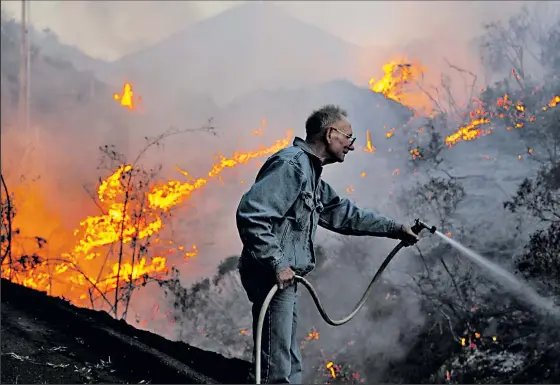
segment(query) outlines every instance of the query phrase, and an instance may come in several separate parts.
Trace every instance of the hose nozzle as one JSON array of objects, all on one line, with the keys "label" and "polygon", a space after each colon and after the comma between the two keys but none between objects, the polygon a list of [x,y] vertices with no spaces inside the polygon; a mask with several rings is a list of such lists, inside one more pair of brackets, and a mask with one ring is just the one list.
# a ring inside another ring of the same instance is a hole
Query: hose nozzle
[{"label": "hose nozzle", "polygon": [[411,229],[412,229],[413,232],[418,235],[421,231],[421,230],[425,229],[429,231],[433,234],[435,233],[436,229],[436,227],[434,226],[430,226],[424,223],[418,219],[415,219],[414,224]]}]

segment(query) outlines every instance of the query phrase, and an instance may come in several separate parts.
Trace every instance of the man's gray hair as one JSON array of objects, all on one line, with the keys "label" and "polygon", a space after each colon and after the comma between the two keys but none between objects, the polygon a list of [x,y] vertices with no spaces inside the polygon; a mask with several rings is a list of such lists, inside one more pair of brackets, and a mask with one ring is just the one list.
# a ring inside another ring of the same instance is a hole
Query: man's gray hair
[{"label": "man's gray hair", "polygon": [[330,127],[337,122],[348,117],[347,111],[339,106],[330,104],[322,107],[311,114],[308,118],[305,125],[307,138],[309,140],[313,140],[320,136]]}]

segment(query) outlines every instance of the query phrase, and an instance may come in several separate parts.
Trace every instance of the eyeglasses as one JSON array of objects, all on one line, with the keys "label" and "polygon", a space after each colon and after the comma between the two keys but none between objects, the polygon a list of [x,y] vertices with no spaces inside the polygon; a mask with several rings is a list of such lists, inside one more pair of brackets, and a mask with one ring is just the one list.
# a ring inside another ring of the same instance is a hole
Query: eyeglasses
[{"label": "eyeglasses", "polygon": [[344,136],[349,140],[350,144],[349,144],[350,146],[353,145],[357,138],[343,132],[334,127],[329,127],[332,129],[336,131]]}]

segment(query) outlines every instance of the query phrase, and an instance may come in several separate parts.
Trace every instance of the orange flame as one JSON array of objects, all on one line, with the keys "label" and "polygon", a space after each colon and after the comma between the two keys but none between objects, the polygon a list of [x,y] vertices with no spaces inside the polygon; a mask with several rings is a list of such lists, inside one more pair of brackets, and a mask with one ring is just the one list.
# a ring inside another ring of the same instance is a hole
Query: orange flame
[{"label": "orange flame", "polygon": [[376,149],[372,144],[369,130],[367,130],[366,133],[366,146],[364,149],[365,153],[366,152],[374,153]]},{"label": "orange flame", "polygon": [[114,100],[119,101],[121,105],[131,110],[135,109],[134,108],[134,91],[133,93],[132,87],[130,83],[125,83],[123,87],[123,89],[122,94],[115,93],[113,96]]},{"label": "orange flame", "polygon": [[391,128],[388,132],[385,133],[386,138],[388,138],[392,137],[395,133],[395,128]]},{"label": "orange flame", "polygon": [[311,332],[309,332],[307,337],[306,338],[307,342],[308,341],[314,340],[312,339],[318,340],[320,335],[319,332],[318,333],[314,327]]},{"label": "orange flame", "polygon": [[426,68],[416,61],[409,61],[405,59],[396,59],[382,66],[384,74],[384,76],[378,80],[371,78],[369,82],[370,89],[374,92],[383,94],[387,99],[391,99],[420,113],[429,114],[433,109],[433,104],[428,95],[418,89],[418,82],[421,80]]},{"label": "orange flame", "polygon": [[[492,133],[491,128],[485,129],[481,127],[491,123],[491,119],[496,117],[501,119],[505,118],[504,112],[494,113],[489,113],[481,106],[474,111],[470,112],[471,121],[466,125],[461,127],[454,133],[446,137],[445,142],[449,147],[453,147],[457,143],[462,140],[467,141],[473,140]],[[533,116],[525,117],[526,108],[521,101],[514,103],[508,94],[504,94],[503,97],[498,98],[496,102],[496,106],[506,111],[517,111],[523,119],[533,122],[536,118]],[[546,111],[557,106],[560,101],[560,96],[554,96],[546,105],[542,107],[542,111]],[[513,122],[514,128],[521,128],[525,126],[522,121]],[[513,126],[506,129],[510,130],[513,129]],[[522,159],[521,154],[517,158]]]},{"label": "orange flame", "polygon": [[481,126],[490,123],[490,119],[486,118],[482,118],[480,119],[476,119],[464,126],[459,128],[458,131],[453,134],[446,137],[445,143],[451,147],[461,140],[468,141],[473,140],[477,138],[482,135],[488,134],[492,131],[479,128]]},{"label": "orange flame", "polygon": [[557,107],[560,102],[560,96],[554,96],[547,105],[542,107],[542,110],[545,111],[550,108],[552,108]]},{"label": "orange flame", "polygon": [[330,372],[332,378],[336,378],[336,373],[334,367],[334,363],[332,362],[328,362],[326,365],[326,367]]},{"label": "orange flame", "polygon": [[[185,182],[173,180],[163,184],[155,184],[149,187],[146,193],[145,207],[142,208],[140,218],[126,206],[125,200],[127,183],[122,183],[134,171],[131,165],[123,165],[98,184],[97,195],[104,214],[86,217],[74,233],[77,239],[70,252],[60,254],[58,258],[42,261],[32,268],[15,270],[7,266],[2,266],[2,276],[29,287],[39,290],[50,291],[50,295],[61,295],[79,305],[91,295],[90,289],[94,287],[101,293],[116,289],[117,282],[124,283],[150,278],[164,277],[168,270],[166,253],[177,253],[186,259],[197,256],[198,250],[195,244],[189,251],[182,246],[175,247],[164,252],[154,247],[152,256],[125,256],[130,262],[107,261],[106,266],[103,258],[96,258],[108,252],[107,248],[119,243],[126,244],[138,241],[159,233],[164,226],[163,216],[172,207],[177,205],[189,198],[192,193],[206,185],[209,180],[216,178],[227,168],[232,168],[258,157],[269,155],[289,145],[293,130],[289,130],[286,137],[267,147],[259,147],[256,151],[236,152],[230,159],[220,156],[218,161],[207,174],[207,178],[201,178]],[[155,246],[164,244],[160,238],[149,241]]]}]

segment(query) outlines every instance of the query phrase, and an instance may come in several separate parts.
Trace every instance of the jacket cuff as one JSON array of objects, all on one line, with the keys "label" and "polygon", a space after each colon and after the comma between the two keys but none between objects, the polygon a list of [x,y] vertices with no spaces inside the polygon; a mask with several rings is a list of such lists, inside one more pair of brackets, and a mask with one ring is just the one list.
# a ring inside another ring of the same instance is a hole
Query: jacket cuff
[{"label": "jacket cuff", "polygon": [[282,256],[279,258],[274,260],[273,263],[273,268],[276,275],[278,275],[278,273],[289,267],[288,259],[283,256]]},{"label": "jacket cuff", "polygon": [[400,223],[393,220],[391,224],[389,226],[389,232],[390,234],[394,234],[398,232],[399,232],[403,225]]}]

